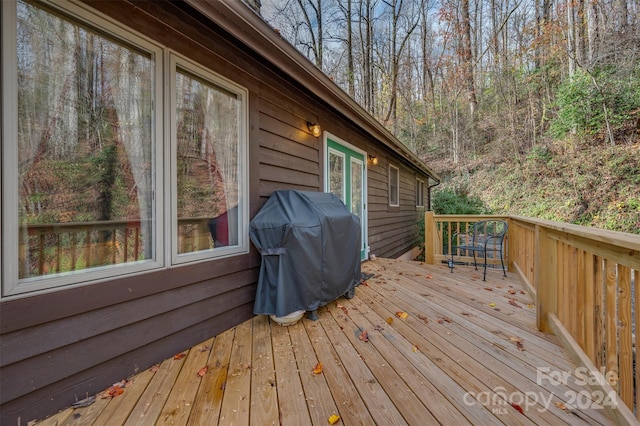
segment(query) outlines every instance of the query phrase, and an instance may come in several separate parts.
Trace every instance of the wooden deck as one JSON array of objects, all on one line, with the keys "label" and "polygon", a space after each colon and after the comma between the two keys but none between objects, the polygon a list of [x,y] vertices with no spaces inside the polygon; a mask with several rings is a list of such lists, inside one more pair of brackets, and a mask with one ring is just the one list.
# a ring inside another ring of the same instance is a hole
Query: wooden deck
[{"label": "wooden deck", "polygon": [[[430,266],[415,262],[381,259],[363,264],[363,272],[376,274],[357,289],[356,297],[350,300],[342,298],[319,310],[319,321],[305,319],[290,327],[279,326],[264,316],[257,317],[185,351],[182,359],[178,356],[130,378],[121,395],[104,399],[99,396],[89,407],[69,409],[40,423],[54,425],[182,424],[197,425],[327,425],[332,414],[341,416],[337,424],[354,425],[508,424],[613,424],[604,411],[588,398],[599,396],[579,383],[574,374],[576,367],[554,336],[539,333],[535,327],[535,306],[518,279],[511,273],[505,279],[499,270],[489,270],[486,283],[473,268],[457,267],[452,275],[445,266]],[[557,378],[564,373],[571,373],[567,379],[551,380],[543,371]],[[323,371],[313,373],[319,362]]]}]

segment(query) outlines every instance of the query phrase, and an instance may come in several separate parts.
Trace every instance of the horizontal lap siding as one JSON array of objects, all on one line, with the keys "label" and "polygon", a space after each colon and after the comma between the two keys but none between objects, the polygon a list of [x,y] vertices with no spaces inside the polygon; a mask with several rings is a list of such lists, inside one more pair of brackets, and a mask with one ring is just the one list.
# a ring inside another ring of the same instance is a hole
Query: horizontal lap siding
[{"label": "horizontal lap siding", "polygon": [[[378,166],[369,166],[368,173],[369,186],[368,193],[369,244],[371,248],[371,253],[381,257],[395,258],[407,252],[420,243],[418,239],[418,223],[423,211],[416,209],[415,188],[415,173],[398,161],[387,157],[380,159]],[[398,207],[389,206],[388,175],[388,167],[390,163],[400,169],[400,188],[399,192],[400,202]]]}]

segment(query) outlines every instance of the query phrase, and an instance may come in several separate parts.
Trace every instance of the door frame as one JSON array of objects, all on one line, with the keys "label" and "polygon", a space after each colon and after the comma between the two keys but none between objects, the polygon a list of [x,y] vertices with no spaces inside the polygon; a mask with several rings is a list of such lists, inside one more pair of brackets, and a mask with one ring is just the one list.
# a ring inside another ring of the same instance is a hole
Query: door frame
[{"label": "door frame", "polygon": [[363,184],[362,192],[363,206],[363,211],[361,219],[362,225],[362,236],[363,240],[364,256],[361,260],[363,261],[368,259],[370,251],[368,236],[368,185],[367,156],[367,152],[326,131],[323,134],[322,146],[323,154],[323,192],[328,192],[329,186],[328,154],[329,152],[328,139],[342,146],[363,156],[363,174],[362,178]]}]

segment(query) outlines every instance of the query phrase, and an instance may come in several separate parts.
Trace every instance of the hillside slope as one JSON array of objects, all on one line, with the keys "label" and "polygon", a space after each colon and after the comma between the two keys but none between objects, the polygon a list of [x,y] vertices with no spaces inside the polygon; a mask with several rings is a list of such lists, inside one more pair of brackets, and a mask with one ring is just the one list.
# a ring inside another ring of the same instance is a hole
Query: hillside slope
[{"label": "hillside slope", "polygon": [[479,197],[490,211],[497,214],[512,214],[566,222],[631,233],[640,234],[640,138],[636,138],[632,144],[611,146],[580,144],[564,141],[534,147],[516,160],[489,154],[482,155],[462,169],[444,161],[426,160],[443,176],[443,183],[434,190],[451,189]]}]

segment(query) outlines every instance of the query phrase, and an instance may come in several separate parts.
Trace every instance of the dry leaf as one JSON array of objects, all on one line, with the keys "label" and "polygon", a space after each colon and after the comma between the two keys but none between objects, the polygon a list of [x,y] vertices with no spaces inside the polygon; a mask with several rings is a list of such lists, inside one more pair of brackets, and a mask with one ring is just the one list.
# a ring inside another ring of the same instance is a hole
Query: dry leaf
[{"label": "dry leaf", "polygon": [[400,318],[404,319],[408,318],[408,314],[407,313],[402,311],[397,311],[395,315]]},{"label": "dry leaf", "polygon": [[202,368],[197,372],[198,376],[203,377],[207,373],[208,367],[206,366]]},{"label": "dry leaf", "polygon": [[392,324],[393,320],[393,318],[392,317],[388,317],[386,320],[386,321],[388,324]]},{"label": "dry leaf", "polygon": [[426,324],[428,324],[429,321],[427,317],[423,315],[418,314],[417,317],[421,320]]},{"label": "dry leaf", "polygon": [[521,304],[520,306],[514,299],[509,299],[509,304],[516,307],[521,308]]},{"label": "dry leaf", "polygon": [[124,387],[129,383],[125,380],[122,381],[114,384],[103,393],[101,397],[104,399],[112,398],[120,395],[124,393]]},{"label": "dry leaf", "polygon": [[437,321],[440,324],[447,323],[451,323],[452,321],[452,319],[448,317],[439,317]]},{"label": "dry leaf", "polygon": [[374,324],[374,330],[379,331],[381,331],[385,329],[380,325],[376,324],[375,326]]},{"label": "dry leaf", "polygon": [[484,290],[491,291],[493,291],[493,289],[489,287],[485,287]]},{"label": "dry leaf", "polygon": [[362,331],[360,335],[359,334],[359,339],[365,342],[369,342],[368,335],[367,331]]},{"label": "dry leaf", "polygon": [[158,371],[160,367],[159,364],[157,364],[153,365],[150,369],[150,371],[155,373],[156,372]]},{"label": "dry leaf", "polygon": [[511,342],[522,342],[523,340],[522,338],[515,336],[510,336],[509,339]]},{"label": "dry leaf", "polygon": [[567,410],[567,408],[565,404],[561,402],[557,402],[557,401],[553,403],[559,408],[563,410]]},{"label": "dry leaf", "polygon": [[412,351],[414,352],[417,352],[419,349],[417,345],[415,345],[412,347]]},{"label": "dry leaf", "polygon": [[513,403],[511,403],[511,406],[519,412],[524,415],[524,412],[521,406],[517,404]]},{"label": "dry leaf", "polygon": [[426,277],[428,279],[432,279],[433,278],[431,274],[427,274]]},{"label": "dry leaf", "polygon": [[527,304],[527,307],[530,309],[534,309],[535,306],[532,304]]},{"label": "dry leaf", "polygon": [[173,359],[176,360],[180,360],[186,356],[186,354],[184,353],[181,353],[174,355]]},{"label": "dry leaf", "polygon": [[516,346],[519,351],[524,351],[524,347],[522,343],[520,342],[516,342]]},{"label": "dry leaf", "polygon": [[312,371],[314,374],[318,374],[322,373],[323,369],[323,366],[321,362],[318,362]]},{"label": "dry leaf", "polygon": [[510,289],[509,288],[508,293],[513,295],[516,294],[516,291],[512,289]]},{"label": "dry leaf", "polygon": [[471,316],[471,315],[470,313],[465,311],[466,312],[461,312],[461,315],[466,316]]},{"label": "dry leaf", "polygon": [[494,307],[496,306],[496,303],[492,302],[487,306]]},{"label": "dry leaf", "polygon": [[333,425],[333,424],[337,423],[340,419],[340,416],[338,415],[332,414],[328,419],[329,424]]}]

